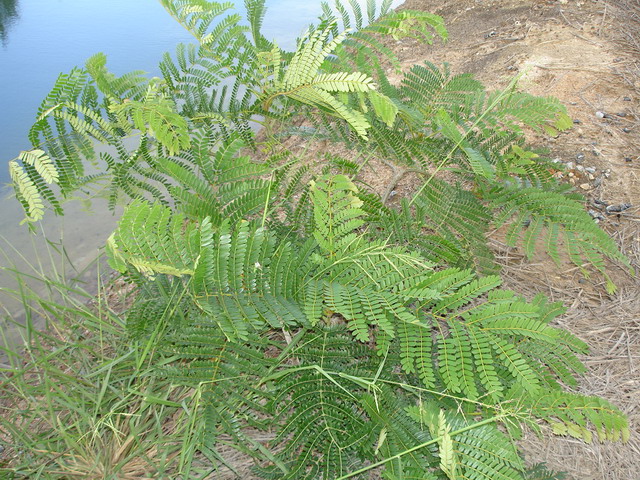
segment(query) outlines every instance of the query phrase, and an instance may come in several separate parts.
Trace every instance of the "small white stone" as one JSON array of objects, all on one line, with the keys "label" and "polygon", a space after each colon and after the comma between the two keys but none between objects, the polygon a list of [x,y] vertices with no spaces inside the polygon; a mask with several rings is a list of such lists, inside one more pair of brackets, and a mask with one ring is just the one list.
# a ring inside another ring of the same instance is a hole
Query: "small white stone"
[{"label": "small white stone", "polygon": [[602,119],[605,117],[605,113],[601,111],[596,111],[595,114],[597,118]]},{"label": "small white stone", "polygon": [[580,184],[580,188],[584,190],[589,190],[591,187],[592,186],[588,183],[582,183],[584,184]]}]

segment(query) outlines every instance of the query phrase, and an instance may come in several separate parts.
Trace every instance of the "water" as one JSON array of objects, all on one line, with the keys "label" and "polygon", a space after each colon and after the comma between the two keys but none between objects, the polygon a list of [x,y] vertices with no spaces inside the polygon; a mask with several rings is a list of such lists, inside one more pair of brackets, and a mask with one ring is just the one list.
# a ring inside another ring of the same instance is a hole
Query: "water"
[{"label": "water", "polygon": [[[21,150],[29,147],[26,135],[35,118],[35,112],[60,72],[67,72],[75,66],[82,66],[87,58],[99,51],[108,55],[108,69],[119,75],[135,70],[143,70],[159,76],[157,65],[165,51],[173,51],[176,43],[192,41],[192,37],[168,15],[156,0],[0,0],[0,37],[2,41],[0,52],[0,155],[3,165]],[[293,41],[303,28],[315,19],[320,10],[319,3],[294,0],[270,1],[268,20],[265,25],[265,36],[282,39],[281,45]],[[0,181],[8,182],[7,168],[0,169]],[[282,22],[285,18],[287,24],[285,29]]]},{"label": "water", "polygon": [[[98,52],[107,54],[109,70],[118,75],[134,70],[144,70],[152,76],[159,75],[158,64],[165,51],[174,51],[176,43],[192,41],[192,37],[166,13],[156,0],[0,0],[0,204],[0,234],[9,244],[18,247],[15,252],[0,238],[0,285],[0,316],[14,317],[20,313],[20,303],[2,294],[2,290],[13,286],[11,274],[1,269],[15,262],[18,269],[28,269],[46,251],[43,236],[35,237],[19,224],[23,214],[17,202],[10,197],[11,190],[1,188],[9,179],[6,164],[22,150],[30,148],[26,136],[42,100],[50,90],[59,73],[69,71],[75,66],[82,66],[89,57]],[[94,204],[93,213],[84,212],[82,205],[76,202],[66,206],[64,219],[46,215],[42,225],[49,239],[56,241],[63,238],[73,268],[61,259],[58,268],[81,271],[88,266],[115,226],[116,218],[101,204]],[[320,1],[290,0],[268,0],[263,32],[267,38],[276,39],[282,48],[292,48],[296,39],[310,23],[314,22],[320,12]],[[41,268],[46,271],[52,268],[45,258]]]}]

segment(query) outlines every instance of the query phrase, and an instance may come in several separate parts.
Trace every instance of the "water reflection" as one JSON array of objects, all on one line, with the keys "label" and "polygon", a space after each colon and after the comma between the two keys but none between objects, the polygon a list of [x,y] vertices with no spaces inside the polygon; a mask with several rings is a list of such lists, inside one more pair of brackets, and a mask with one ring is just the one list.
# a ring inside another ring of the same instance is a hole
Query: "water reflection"
[{"label": "water reflection", "polygon": [[0,0],[0,40],[3,46],[7,44],[7,33],[10,26],[15,22],[18,17],[17,0]]}]

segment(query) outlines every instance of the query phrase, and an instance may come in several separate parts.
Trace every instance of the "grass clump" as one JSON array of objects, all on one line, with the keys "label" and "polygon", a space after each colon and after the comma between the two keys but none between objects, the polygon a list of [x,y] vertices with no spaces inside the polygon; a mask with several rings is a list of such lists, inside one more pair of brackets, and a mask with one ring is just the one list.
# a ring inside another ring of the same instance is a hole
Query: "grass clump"
[{"label": "grass clump", "polygon": [[[123,295],[113,286],[102,290],[96,298],[79,288],[66,287],[64,283],[43,276],[42,281],[51,288],[55,298],[44,298],[20,278],[17,291],[26,302],[28,323],[22,332],[26,341],[23,347],[5,351],[9,356],[9,365],[3,369],[0,384],[0,434],[4,459],[0,467],[0,478],[58,479],[79,478],[112,479],[142,479],[175,478],[173,474],[192,462],[197,430],[192,422],[196,399],[195,389],[176,385],[151,373],[154,345],[150,342],[145,345],[127,343],[124,320],[117,310],[123,306],[117,297]],[[36,318],[47,318],[47,330],[32,328]]]}]

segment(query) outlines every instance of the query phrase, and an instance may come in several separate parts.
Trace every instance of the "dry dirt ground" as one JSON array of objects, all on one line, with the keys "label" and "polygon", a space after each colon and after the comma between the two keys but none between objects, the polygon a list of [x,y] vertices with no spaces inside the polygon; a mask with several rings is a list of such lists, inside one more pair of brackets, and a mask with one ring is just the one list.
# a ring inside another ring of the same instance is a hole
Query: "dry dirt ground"
[{"label": "dry dirt ground", "polygon": [[[607,231],[616,239],[639,271],[640,264],[640,0],[408,0],[401,8],[425,10],[443,16],[450,34],[446,45],[424,46],[410,40],[396,42],[395,49],[405,67],[427,60],[437,64],[448,62],[455,73],[472,72],[490,88],[506,87],[514,75],[521,75],[520,88],[533,94],[557,97],[565,104],[576,125],[572,130],[554,139],[534,139],[550,149],[551,155],[570,167],[564,178],[590,199],[588,207]],[[590,370],[581,383],[580,392],[601,396],[613,402],[629,416],[633,435],[627,444],[586,444],[562,437],[526,438],[522,444],[529,462],[545,461],[553,469],[565,471],[575,480],[630,480],[640,478],[640,282],[614,266],[612,276],[620,288],[616,295],[608,296],[600,282],[583,279],[576,269],[559,270],[551,261],[542,257],[529,264],[517,250],[506,248],[496,235],[491,241],[502,263],[507,286],[530,295],[542,291],[555,300],[563,300],[570,309],[559,323],[591,345],[591,354],[583,359]],[[606,214],[606,205],[632,204],[621,215]]]}]

